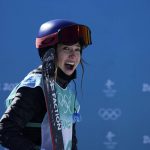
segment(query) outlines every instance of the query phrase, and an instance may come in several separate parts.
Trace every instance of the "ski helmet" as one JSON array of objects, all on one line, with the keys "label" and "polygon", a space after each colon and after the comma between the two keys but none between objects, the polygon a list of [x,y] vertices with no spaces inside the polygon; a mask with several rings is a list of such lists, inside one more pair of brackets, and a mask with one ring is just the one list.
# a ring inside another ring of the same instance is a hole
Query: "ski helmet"
[{"label": "ski helmet", "polygon": [[36,48],[38,48],[40,53],[49,47],[51,47],[57,44],[58,43],[62,43],[67,45],[71,45],[77,43],[75,42],[80,42],[80,43],[83,49],[84,48],[91,44],[91,32],[89,28],[87,26],[73,22],[68,20],[60,19],[55,19],[57,20],[53,20],[43,23],[40,27],[36,40]]}]

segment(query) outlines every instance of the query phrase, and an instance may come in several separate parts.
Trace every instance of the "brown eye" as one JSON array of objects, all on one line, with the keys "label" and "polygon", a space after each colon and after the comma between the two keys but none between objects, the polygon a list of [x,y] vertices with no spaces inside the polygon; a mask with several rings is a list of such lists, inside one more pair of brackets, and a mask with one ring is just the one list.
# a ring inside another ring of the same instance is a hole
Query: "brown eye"
[{"label": "brown eye", "polygon": [[75,49],[75,51],[80,52],[81,50],[82,49],[79,48]]},{"label": "brown eye", "polygon": [[64,52],[65,51],[69,51],[69,47],[63,47]]}]

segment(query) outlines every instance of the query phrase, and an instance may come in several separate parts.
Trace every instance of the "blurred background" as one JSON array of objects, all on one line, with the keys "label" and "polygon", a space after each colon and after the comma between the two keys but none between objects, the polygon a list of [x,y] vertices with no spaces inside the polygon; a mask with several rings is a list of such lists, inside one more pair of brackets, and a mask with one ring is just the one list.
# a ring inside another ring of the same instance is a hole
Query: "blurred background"
[{"label": "blurred background", "polygon": [[[78,144],[79,150],[150,150],[150,64],[150,0],[78,0],[74,1],[70,0],[32,0],[28,1],[12,0],[0,0],[0,62],[1,66],[0,77],[0,117],[5,110],[5,100],[14,86],[24,78],[28,72],[35,68],[41,63],[35,45],[35,39],[39,28],[41,24],[49,20],[56,19],[66,19],[87,25],[91,28],[93,45],[89,46],[84,52],[83,57],[88,64],[85,67],[85,71],[83,83],[83,93],[81,93],[80,86],[80,81],[81,69],[78,70],[78,99],[81,105],[81,121],[77,126]],[[0,150],[4,150],[1,146]]]}]

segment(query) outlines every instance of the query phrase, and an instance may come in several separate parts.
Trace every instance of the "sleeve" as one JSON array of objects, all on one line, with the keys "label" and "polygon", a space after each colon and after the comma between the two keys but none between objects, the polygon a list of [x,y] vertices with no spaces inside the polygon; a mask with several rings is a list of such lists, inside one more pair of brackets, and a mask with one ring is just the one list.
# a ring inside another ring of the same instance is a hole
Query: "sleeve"
[{"label": "sleeve", "polygon": [[19,89],[18,90],[16,94],[16,95],[11,104],[3,115],[0,121],[0,144],[5,147],[6,147],[11,150],[36,150],[36,145],[33,143],[28,139],[23,136],[22,131],[25,126],[32,118],[37,112],[38,111],[40,111],[40,105],[39,100],[43,93],[41,87],[31,88],[27,87],[23,87]]},{"label": "sleeve", "polygon": [[80,113],[79,115],[80,109],[80,105],[76,97],[77,96],[74,96],[75,100],[75,107],[74,105],[77,115],[75,118],[73,125],[72,132],[73,133],[72,136],[72,150],[77,150],[78,148],[77,149],[77,144],[78,140],[77,142],[76,129],[76,123],[80,121]]},{"label": "sleeve", "polygon": [[72,143],[72,150],[77,150],[77,143],[76,130],[75,126],[76,124],[74,122],[73,126],[73,130]]}]

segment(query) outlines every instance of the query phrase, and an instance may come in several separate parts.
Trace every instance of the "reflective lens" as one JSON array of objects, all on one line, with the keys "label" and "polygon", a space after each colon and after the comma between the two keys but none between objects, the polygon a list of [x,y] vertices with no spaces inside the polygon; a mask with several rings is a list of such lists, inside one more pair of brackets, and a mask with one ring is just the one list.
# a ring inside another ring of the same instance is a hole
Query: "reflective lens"
[{"label": "reflective lens", "polygon": [[73,25],[62,29],[58,32],[58,36],[59,42],[60,42],[67,45],[71,45],[76,43],[79,42],[81,43],[83,47],[85,47],[89,45],[90,43],[91,45],[91,34],[90,30],[87,26],[81,25]]}]

